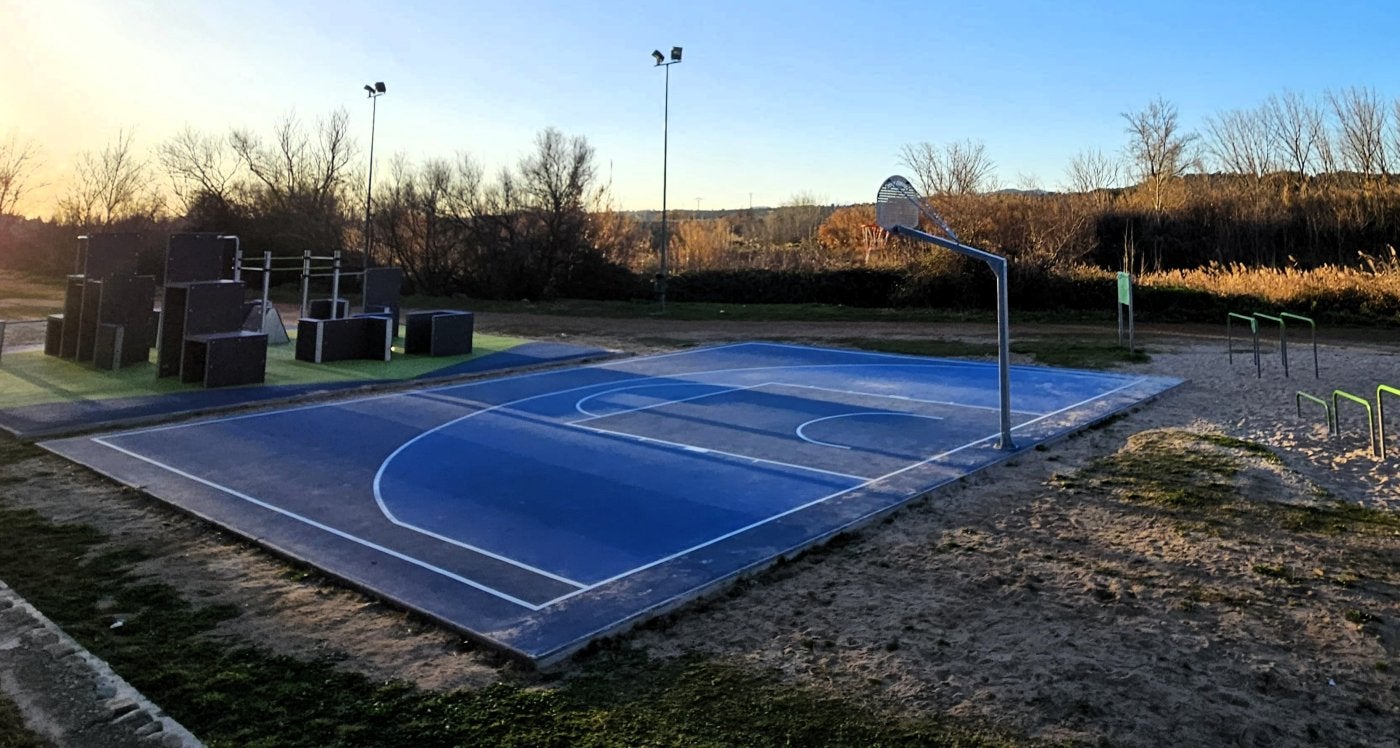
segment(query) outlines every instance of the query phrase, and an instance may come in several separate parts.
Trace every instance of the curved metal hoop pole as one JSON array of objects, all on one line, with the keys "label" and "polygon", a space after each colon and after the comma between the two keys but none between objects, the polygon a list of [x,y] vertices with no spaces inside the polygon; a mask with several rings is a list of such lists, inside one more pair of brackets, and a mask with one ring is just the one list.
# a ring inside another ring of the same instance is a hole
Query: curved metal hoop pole
[{"label": "curved metal hoop pole", "polygon": [[[997,295],[999,394],[1000,404],[1000,436],[998,447],[1004,450],[1016,449],[1012,438],[1009,357],[1009,314],[1007,264],[1006,258],[959,243],[955,235],[938,214],[927,207],[907,179],[897,175],[886,179],[876,194],[877,222],[888,232],[936,245],[960,254],[978,259],[988,264],[996,277]],[[921,215],[930,219],[953,239],[937,236],[917,229],[918,220]]]}]

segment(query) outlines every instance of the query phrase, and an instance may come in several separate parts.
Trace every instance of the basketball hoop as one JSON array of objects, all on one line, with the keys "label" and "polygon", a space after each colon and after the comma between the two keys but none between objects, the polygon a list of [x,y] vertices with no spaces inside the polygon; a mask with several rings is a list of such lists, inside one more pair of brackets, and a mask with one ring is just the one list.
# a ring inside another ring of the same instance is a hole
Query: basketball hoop
[{"label": "basketball hoop", "polygon": [[[996,278],[1000,416],[1000,448],[1009,451],[1015,448],[1012,440],[1009,347],[1008,263],[1005,258],[961,243],[957,236],[946,223],[918,193],[905,177],[895,175],[886,179],[877,192],[876,205],[877,223],[889,233],[932,244],[987,263]],[[921,217],[927,219],[946,235],[941,237],[918,229]]]}]

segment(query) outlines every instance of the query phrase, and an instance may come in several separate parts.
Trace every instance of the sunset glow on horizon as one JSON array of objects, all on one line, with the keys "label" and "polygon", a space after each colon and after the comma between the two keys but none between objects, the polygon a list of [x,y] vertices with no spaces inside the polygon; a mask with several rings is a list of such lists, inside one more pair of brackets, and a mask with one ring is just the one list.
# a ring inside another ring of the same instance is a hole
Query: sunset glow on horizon
[{"label": "sunset glow on horizon", "polygon": [[545,127],[588,138],[619,208],[660,208],[663,74],[652,65],[650,50],[684,46],[685,61],[670,71],[669,191],[672,204],[724,208],[781,204],[800,192],[834,203],[869,201],[882,178],[899,171],[902,145],[971,139],[985,143],[1001,185],[1057,187],[1071,158],[1085,149],[1118,150],[1125,141],[1123,115],[1160,96],[1179,107],[1184,126],[1198,130],[1206,117],[1259,105],[1267,96],[1293,89],[1311,97],[1350,86],[1373,87],[1387,100],[1400,93],[1393,79],[1400,53],[1377,37],[1400,15],[1400,8],[1381,3],[1205,3],[995,2],[963,5],[887,2],[870,7],[831,3],[592,4],[411,2],[400,6],[362,2],[0,0],[0,54],[7,74],[0,100],[0,140],[34,144],[41,164],[20,213],[51,216],[81,154],[98,152],[125,130],[143,157],[186,127],[217,136],[242,128],[267,137],[278,120],[292,114],[308,124],[344,108],[363,162],[369,139],[370,110],[362,85],[387,81],[376,124],[376,177],[397,153],[413,161],[468,153],[492,172],[517,161]]}]

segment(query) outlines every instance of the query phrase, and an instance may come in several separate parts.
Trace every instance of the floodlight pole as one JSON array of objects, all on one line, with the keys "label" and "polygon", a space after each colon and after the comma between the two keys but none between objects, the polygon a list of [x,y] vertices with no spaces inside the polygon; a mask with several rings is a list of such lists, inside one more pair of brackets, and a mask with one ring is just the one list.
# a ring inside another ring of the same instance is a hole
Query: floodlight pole
[{"label": "floodlight pole", "polygon": [[668,62],[659,50],[654,50],[652,55],[656,62],[655,66],[665,67],[664,107],[663,112],[663,197],[661,224],[660,268],[656,278],[656,285],[661,312],[665,312],[666,298],[666,288],[668,276],[668,249],[669,239],[667,219],[668,144],[669,116],[669,66],[681,62],[682,48],[677,46],[672,48],[670,58]]},{"label": "floodlight pole", "polygon": [[[372,86],[368,84],[363,87],[368,93],[368,97],[372,102],[372,120],[367,183],[367,192],[365,216],[365,229],[363,269],[367,270],[370,265],[370,251],[372,236],[371,207],[372,203],[372,187],[374,156],[375,134],[377,115],[377,98],[387,92],[383,82],[377,82]],[[363,291],[363,276],[362,278],[362,293]]]}]

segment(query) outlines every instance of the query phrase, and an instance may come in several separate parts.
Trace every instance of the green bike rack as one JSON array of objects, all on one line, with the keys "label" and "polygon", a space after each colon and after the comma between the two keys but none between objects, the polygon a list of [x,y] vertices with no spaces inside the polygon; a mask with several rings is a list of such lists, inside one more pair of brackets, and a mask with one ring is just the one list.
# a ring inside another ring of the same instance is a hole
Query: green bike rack
[{"label": "green bike rack", "polygon": [[1337,424],[1336,433],[1340,435],[1340,414],[1338,406],[1340,397],[1362,405],[1366,410],[1368,421],[1368,436],[1370,440],[1372,454],[1378,454],[1375,435],[1375,424],[1374,413],[1370,402],[1365,399],[1341,390],[1334,390],[1332,394],[1334,418]]},{"label": "green bike rack", "polygon": [[1283,368],[1285,379],[1289,376],[1287,347],[1286,336],[1286,325],[1284,319],[1280,316],[1274,316],[1256,312],[1253,317],[1273,322],[1279,325],[1280,329],[1280,349]]},{"label": "green bike rack", "polygon": [[1229,356],[1229,362],[1233,364],[1233,349],[1232,320],[1237,319],[1242,320],[1250,325],[1253,341],[1253,354],[1257,377],[1262,377],[1262,370],[1260,362],[1258,335],[1258,321],[1253,317],[1231,312],[1227,316],[1227,348]]},{"label": "green bike rack", "polygon": [[1326,420],[1327,430],[1329,436],[1334,433],[1334,418],[1331,404],[1325,400],[1314,396],[1306,392],[1300,391],[1295,392],[1295,404],[1298,416],[1302,418],[1302,408],[1301,404],[1303,400],[1307,400],[1323,406]]},{"label": "green bike rack", "polygon": [[1318,352],[1317,345],[1316,324],[1314,320],[1308,317],[1287,312],[1280,312],[1279,317],[1301,321],[1310,325],[1311,333],[1311,340],[1314,357],[1314,362],[1315,378],[1320,377],[1318,362]]},{"label": "green bike rack", "polygon": [[1383,395],[1387,393],[1393,395],[1400,396],[1400,390],[1390,386],[1381,384],[1377,388],[1376,394],[1378,410],[1378,433],[1379,455],[1383,460],[1385,456],[1385,437],[1384,402]]}]

